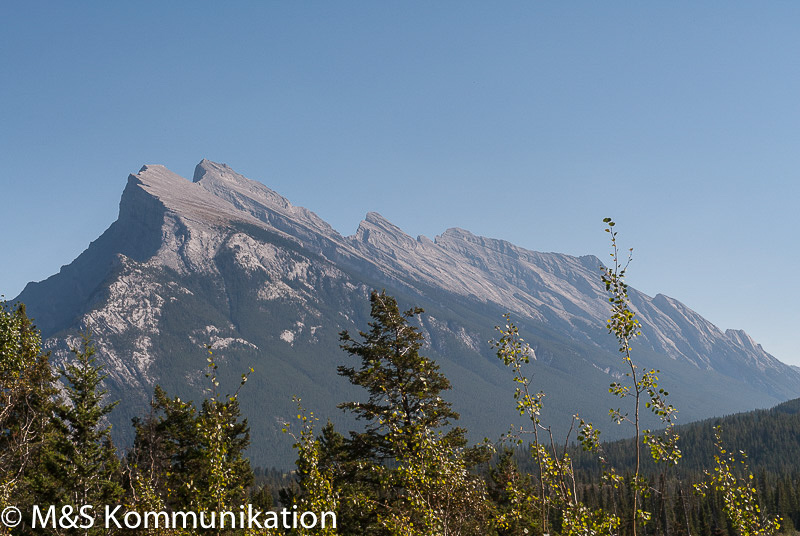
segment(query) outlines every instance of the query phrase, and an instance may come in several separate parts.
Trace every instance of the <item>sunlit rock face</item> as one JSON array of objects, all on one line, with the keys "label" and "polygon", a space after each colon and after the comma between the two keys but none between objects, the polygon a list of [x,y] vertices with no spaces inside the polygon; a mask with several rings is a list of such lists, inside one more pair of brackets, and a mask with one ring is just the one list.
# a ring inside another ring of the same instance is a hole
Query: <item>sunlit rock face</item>
[{"label": "sunlit rock face", "polygon": [[[601,262],[597,257],[535,252],[453,227],[433,239],[410,236],[378,214],[370,211],[353,236],[344,237],[311,211],[297,206],[264,185],[241,176],[226,165],[202,160],[190,181],[159,165],[148,165],[130,177],[121,198],[119,218],[73,262],[45,281],[29,284],[17,299],[27,304],[58,364],[67,358],[81,330],[90,329],[106,372],[109,397],[124,400],[110,417],[116,439],[124,445],[131,441],[130,419],[145,412],[155,383],[184,398],[200,400],[207,386],[204,370],[209,345],[220,365],[222,390],[235,391],[241,374],[252,367],[256,370],[242,392],[242,409],[252,428],[251,456],[257,464],[289,466],[291,444],[280,432],[280,422],[295,413],[291,395],[301,396],[306,407],[346,429],[355,425],[334,406],[362,395],[336,374],[336,366],[352,362],[337,346],[340,331],[367,329],[369,291],[382,288],[397,297],[402,307],[421,306],[427,311],[416,320],[426,339],[426,352],[438,362],[454,387],[448,394],[474,439],[499,436],[516,420],[509,372],[498,363],[488,342],[504,312],[511,312],[536,354],[529,371],[536,390],[545,390],[545,417],[558,432],[567,428],[569,417],[578,412],[603,428],[605,438],[625,436],[631,431],[608,423],[607,408],[620,405],[606,393],[609,382],[624,377],[625,369],[605,327],[609,307],[600,279]],[[769,355],[743,331],[722,331],[677,300],[660,294],[650,297],[631,289],[631,299],[643,329],[633,349],[641,366],[662,369],[661,379],[683,421],[772,405],[800,393],[800,372]]]}]

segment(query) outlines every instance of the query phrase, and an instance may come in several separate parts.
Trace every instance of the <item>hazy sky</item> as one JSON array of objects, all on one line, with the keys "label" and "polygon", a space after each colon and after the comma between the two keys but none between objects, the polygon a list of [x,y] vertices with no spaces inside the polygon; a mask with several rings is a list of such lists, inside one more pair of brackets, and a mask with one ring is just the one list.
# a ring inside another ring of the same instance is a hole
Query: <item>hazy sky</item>
[{"label": "hazy sky", "polygon": [[72,260],[114,220],[127,175],[147,163],[160,163],[187,177],[203,157],[227,164],[319,214],[343,234],[352,234],[367,211],[378,211],[410,234],[432,237],[454,225],[536,250],[607,256],[608,246],[601,219],[615,218],[623,245],[636,248],[628,282],[649,294],[663,293],[677,298],[723,328],[742,328],[781,360],[800,365],[800,256],[797,239],[800,197],[800,3],[794,2],[311,2],[25,2],[4,1],[0,25],[0,293],[13,299],[28,281],[44,279]]}]

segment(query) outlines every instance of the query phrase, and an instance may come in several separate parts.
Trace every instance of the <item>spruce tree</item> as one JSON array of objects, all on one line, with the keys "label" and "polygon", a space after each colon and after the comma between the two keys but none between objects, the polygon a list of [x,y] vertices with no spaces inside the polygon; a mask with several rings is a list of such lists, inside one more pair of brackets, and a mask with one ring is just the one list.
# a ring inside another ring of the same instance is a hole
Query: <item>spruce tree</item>
[{"label": "spruce tree", "polygon": [[104,423],[106,417],[119,402],[103,403],[107,391],[100,385],[107,376],[94,357],[95,349],[88,334],[83,334],[81,349],[73,348],[74,360],[66,365],[62,372],[65,388],[67,403],[57,405],[54,423],[59,430],[51,438],[48,452],[44,455],[42,470],[37,484],[40,499],[52,504],[87,505],[111,505],[119,501],[123,494],[120,476],[120,463],[111,439],[111,426]]},{"label": "spruce tree", "polygon": [[434,361],[420,354],[424,338],[409,321],[424,311],[418,307],[401,313],[395,299],[384,292],[373,291],[370,297],[372,321],[367,332],[360,331],[358,341],[346,331],[340,333],[341,348],[361,360],[358,367],[339,366],[338,373],[367,391],[367,400],[342,403],[339,407],[352,412],[367,423],[363,432],[351,432],[347,441],[330,430],[322,444],[322,463],[334,469],[333,482],[341,497],[349,497],[340,501],[341,531],[369,535],[430,533],[433,526],[445,527],[446,534],[456,525],[463,528],[474,525],[479,516],[478,509],[470,511],[471,506],[484,503],[483,485],[469,474],[464,449],[464,430],[456,427],[444,435],[440,429],[459,416],[440,395],[451,386]]},{"label": "spruce tree", "polygon": [[[358,332],[363,341],[356,341],[347,330],[340,333],[341,347],[348,353],[361,359],[360,367],[338,366],[338,373],[368,391],[369,396],[367,402],[347,402],[337,406],[355,414],[358,419],[367,421],[365,433],[352,435],[353,445],[363,456],[380,459],[395,458],[402,454],[414,452],[418,447],[416,438],[424,431],[439,428],[458,418],[458,414],[441,397],[441,392],[450,389],[450,382],[439,370],[439,366],[432,360],[419,354],[424,338],[408,320],[424,312],[421,308],[416,307],[401,313],[395,299],[384,292],[373,291],[370,297],[372,321],[368,332]],[[460,440],[464,431],[457,429],[450,434],[452,438]]]}]

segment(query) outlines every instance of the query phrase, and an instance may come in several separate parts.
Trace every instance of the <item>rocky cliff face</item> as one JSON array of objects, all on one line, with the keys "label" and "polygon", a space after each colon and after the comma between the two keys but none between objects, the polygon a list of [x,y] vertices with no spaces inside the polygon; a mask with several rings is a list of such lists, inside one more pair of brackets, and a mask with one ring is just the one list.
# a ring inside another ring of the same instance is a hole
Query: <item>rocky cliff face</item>
[{"label": "rocky cliff face", "polygon": [[[462,229],[449,229],[434,239],[409,236],[378,214],[369,212],[354,236],[343,237],[311,211],[296,206],[262,184],[243,177],[225,165],[202,160],[190,182],[161,166],[146,166],[130,177],[121,199],[119,219],[80,256],[44,282],[29,284],[18,298],[26,303],[57,359],[65,359],[79,329],[90,327],[108,372],[111,395],[125,400],[113,417],[117,438],[124,443],[130,439],[129,419],[143,411],[156,383],[183,397],[202,397],[206,343],[215,349],[233,389],[237,375],[251,366],[257,370],[243,394],[243,409],[253,429],[253,458],[261,464],[286,464],[290,450],[276,423],[292,412],[291,396],[298,393],[310,408],[344,426],[352,425],[333,407],[358,395],[334,370],[349,358],[338,349],[338,332],[366,327],[369,290],[380,287],[397,296],[403,306],[420,305],[427,311],[419,320],[429,351],[455,386],[450,396],[475,438],[497,436],[514,420],[513,385],[487,345],[502,312],[511,311],[537,352],[532,375],[547,393],[548,416],[559,422],[578,411],[602,424],[612,401],[604,386],[624,372],[606,330],[607,302],[599,279],[600,259],[530,251],[504,241],[476,236]],[[685,420],[765,406],[796,396],[800,389],[800,371],[776,360],[741,331],[722,331],[677,300],[661,295],[649,297],[632,289],[631,298],[643,327],[635,348],[641,365],[661,368],[663,380]],[[606,436],[617,437],[626,432],[608,424]]]}]

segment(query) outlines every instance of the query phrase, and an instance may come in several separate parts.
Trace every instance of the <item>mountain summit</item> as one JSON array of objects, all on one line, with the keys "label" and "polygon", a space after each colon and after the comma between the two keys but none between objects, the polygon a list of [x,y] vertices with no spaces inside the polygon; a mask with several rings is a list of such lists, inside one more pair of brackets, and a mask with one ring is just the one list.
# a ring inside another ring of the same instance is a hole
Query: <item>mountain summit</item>
[{"label": "mountain summit", "polygon": [[[614,403],[606,387],[626,372],[604,325],[610,310],[600,279],[601,262],[597,257],[535,252],[453,227],[432,239],[410,236],[376,212],[368,213],[353,236],[343,237],[317,215],[224,165],[204,160],[197,165],[192,182],[159,165],[147,165],[127,180],[117,220],[72,263],[43,282],[29,283],[17,299],[26,303],[56,359],[64,359],[80,330],[91,328],[112,396],[126,401],[111,415],[118,442],[130,440],[130,418],[143,412],[157,383],[171,394],[191,399],[202,396],[206,343],[217,354],[225,380],[234,389],[238,375],[253,365],[256,371],[242,394],[242,408],[253,430],[252,458],[260,464],[286,464],[290,449],[277,423],[293,413],[292,394],[302,396],[307,407],[345,427],[353,425],[334,406],[359,395],[335,370],[349,358],[339,349],[338,332],[366,327],[370,289],[386,289],[404,307],[419,305],[427,311],[417,319],[427,342],[426,353],[437,361],[454,386],[448,396],[475,438],[496,437],[516,420],[509,372],[499,365],[488,343],[503,312],[511,312],[538,357],[531,365],[534,388],[546,391],[546,417],[558,422],[577,412],[602,426],[608,438],[624,434],[607,420],[607,408]],[[741,330],[724,332],[675,299],[659,294],[653,298],[630,288],[630,297],[643,329],[633,348],[641,365],[662,369],[661,383],[667,387],[683,421],[773,405],[800,393],[800,373],[767,353]]]}]

